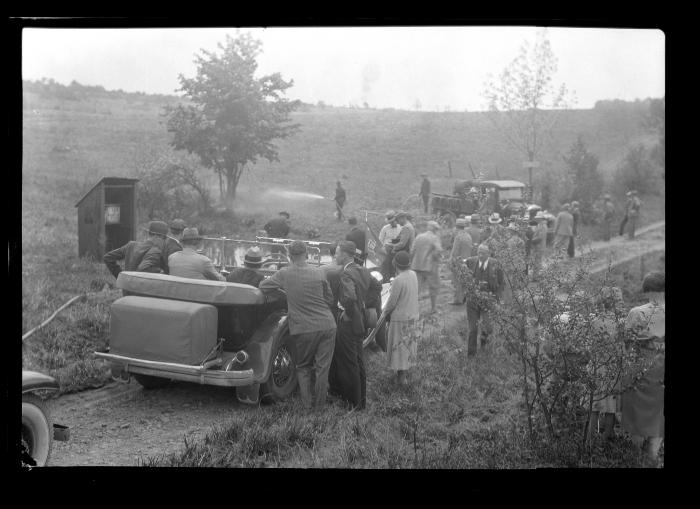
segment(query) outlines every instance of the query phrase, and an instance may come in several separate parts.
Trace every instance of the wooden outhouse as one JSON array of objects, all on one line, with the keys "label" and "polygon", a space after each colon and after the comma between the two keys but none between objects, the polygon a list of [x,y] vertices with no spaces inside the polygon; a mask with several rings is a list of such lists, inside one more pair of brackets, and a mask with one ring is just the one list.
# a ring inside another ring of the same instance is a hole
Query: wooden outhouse
[{"label": "wooden outhouse", "polygon": [[75,205],[78,209],[78,225],[79,257],[89,254],[99,261],[105,253],[136,239],[137,230],[136,187],[137,179],[113,177],[104,177]]}]

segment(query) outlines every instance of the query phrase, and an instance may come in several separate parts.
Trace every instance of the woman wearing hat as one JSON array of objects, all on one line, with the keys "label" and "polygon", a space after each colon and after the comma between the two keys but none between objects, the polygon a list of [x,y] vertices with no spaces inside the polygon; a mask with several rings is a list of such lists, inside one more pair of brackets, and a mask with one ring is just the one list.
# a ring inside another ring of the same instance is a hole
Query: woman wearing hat
[{"label": "woman wearing hat", "polygon": [[641,448],[647,442],[646,451],[650,459],[656,462],[664,434],[664,388],[665,366],[665,273],[653,272],[646,275],[643,281],[642,290],[648,296],[648,303],[631,309],[626,320],[626,328],[634,333],[633,345],[645,356],[651,365],[638,380],[622,394],[622,428],[631,434],[632,441]]},{"label": "woman wearing hat", "polygon": [[263,263],[262,250],[258,247],[253,245],[246,253],[244,259],[244,266],[233,268],[226,279],[228,282],[251,285],[257,288],[264,277],[261,273],[260,273],[255,269],[260,269]]},{"label": "woman wearing hat", "polygon": [[182,251],[177,251],[169,256],[168,263],[171,275],[186,278],[205,280],[212,280],[225,281],[225,278],[215,269],[211,260],[207,257],[198,253],[197,249],[202,239],[198,232],[197,228],[185,228],[180,241],[183,247]]},{"label": "woman wearing hat", "polygon": [[390,294],[383,310],[384,315],[390,315],[390,320],[387,332],[387,361],[389,368],[396,372],[398,383],[402,385],[406,384],[407,371],[416,364],[418,340],[420,336],[416,323],[419,317],[418,280],[414,271],[410,269],[411,262],[409,254],[405,251],[400,251],[395,256],[393,262],[397,274],[391,284]]}]

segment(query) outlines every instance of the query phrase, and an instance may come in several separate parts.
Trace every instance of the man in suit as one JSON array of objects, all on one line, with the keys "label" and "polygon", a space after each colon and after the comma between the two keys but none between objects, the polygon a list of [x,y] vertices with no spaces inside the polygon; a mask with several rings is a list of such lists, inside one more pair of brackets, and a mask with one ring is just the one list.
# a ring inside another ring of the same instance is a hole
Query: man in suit
[{"label": "man in suit", "polygon": [[434,221],[427,221],[427,231],[416,236],[410,253],[411,261],[411,268],[416,274],[419,286],[419,296],[427,286],[431,304],[430,314],[436,313],[437,296],[440,288],[439,269],[441,258],[442,247],[440,239],[437,233],[440,227],[438,223]]},{"label": "man in suit", "polygon": [[264,276],[256,270],[261,268],[263,262],[261,249],[256,246],[252,246],[246,253],[244,259],[244,266],[233,268],[226,278],[227,282],[246,284],[257,287],[264,278]]},{"label": "man in suit", "polygon": [[187,278],[206,280],[225,281],[224,276],[219,273],[214,267],[212,261],[207,257],[198,253],[197,249],[202,238],[199,234],[197,228],[185,228],[182,237],[180,241],[183,247],[183,249],[174,253],[169,257],[168,262],[170,269],[170,275]]},{"label": "man in suit", "polygon": [[336,343],[329,375],[330,390],[345,400],[354,408],[364,409],[366,405],[366,375],[362,344],[368,327],[365,321],[365,309],[380,307],[381,293],[381,284],[373,277],[368,269],[361,267],[354,262],[356,254],[355,244],[351,241],[339,241],[336,251],[336,261],[340,269],[335,273],[329,272],[328,277],[335,302],[334,306],[338,315]]},{"label": "man in suit", "polygon": [[464,288],[460,281],[457,268],[462,261],[472,256],[473,244],[471,236],[465,228],[468,222],[466,218],[457,218],[456,223],[456,232],[450,256],[450,266],[452,274],[452,279],[454,291],[453,305],[460,305],[464,304],[466,297]]},{"label": "man in suit", "polygon": [[467,316],[469,327],[468,345],[467,352],[469,357],[475,355],[477,350],[477,340],[479,321],[481,321],[481,328],[482,334],[481,345],[482,349],[488,342],[488,337],[492,332],[492,326],[489,315],[488,305],[477,292],[489,292],[498,300],[502,297],[504,286],[504,275],[498,260],[489,256],[491,252],[486,244],[480,244],[477,249],[477,256],[468,258],[466,264],[474,279],[475,286],[474,291],[467,295]]},{"label": "man in suit", "polygon": [[169,256],[175,252],[183,250],[180,242],[183,232],[186,227],[186,224],[184,220],[178,218],[173,220],[169,225],[170,235],[166,238],[163,253],[164,264],[166,273],[169,273],[168,263]]},{"label": "man in suit", "polygon": [[121,269],[117,262],[119,260],[124,260],[124,271],[132,271],[156,273],[163,273],[166,267],[163,258],[163,252],[166,236],[168,232],[168,227],[166,223],[161,221],[150,221],[148,229],[148,238],[143,241],[131,241],[121,247],[107,253],[103,257],[103,261],[116,279]]},{"label": "man in suit", "polygon": [[472,252],[470,256],[477,256],[477,249],[478,245],[482,242],[483,232],[480,226],[480,218],[479,214],[475,213],[470,216],[470,222],[471,226],[466,229],[472,240]]},{"label": "man in suit", "polygon": [[573,228],[574,220],[573,216],[570,212],[570,205],[565,203],[556,218],[554,228],[554,252],[558,255],[563,255],[564,252],[568,247],[570,240],[573,236]]},{"label": "man in suit", "polygon": [[353,216],[348,219],[348,223],[352,228],[345,238],[346,241],[352,241],[360,252],[360,257],[363,264],[366,257],[366,232],[364,228],[359,225],[356,217]]}]

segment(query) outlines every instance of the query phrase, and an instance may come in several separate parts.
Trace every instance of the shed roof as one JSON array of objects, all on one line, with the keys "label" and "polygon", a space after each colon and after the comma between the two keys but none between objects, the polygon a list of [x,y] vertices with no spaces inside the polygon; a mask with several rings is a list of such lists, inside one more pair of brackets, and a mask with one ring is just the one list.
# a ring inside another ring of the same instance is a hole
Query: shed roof
[{"label": "shed roof", "polygon": [[104,177],[91,188],[76,204],[75,207],[78,207],[86,197],[92,193],[96,188],[102,184],[109,185],[122,185],[131,183],[135,183],[139,181],[139,179],[128,178],[120,177]]}]

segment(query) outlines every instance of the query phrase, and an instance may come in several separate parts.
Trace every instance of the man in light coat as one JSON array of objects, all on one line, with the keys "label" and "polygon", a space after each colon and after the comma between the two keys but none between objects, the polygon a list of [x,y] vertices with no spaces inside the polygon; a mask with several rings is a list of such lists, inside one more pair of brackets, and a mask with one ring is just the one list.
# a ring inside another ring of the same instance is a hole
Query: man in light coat
[{"label": "man in light coat", "polygon": [[573,236],[573,228],[574,220],[573,216],[570,212],[570,205],[566,203],[562,206],[562,210],[556,217],[554,228],[554,250],[557,255],[562,255],[568,248],[570,240]]},{"label": "man in light coat", "polygon": [[198,232],[197,228],[185,228],[180,243],[184,246],[182,250],[171,254],[168,260],[168,264],[170,269],[170,275],[186,278],[205,280],[225,281],[224,276],[219,273],[214,267],[212,261],[207,257],[197,252],[197,249],[202,239]]},{"label": "man in light coat", "polygon": [[450,255],[450,265],[452,276],[452,281],[454,289],[454,297],[452,303],[454,305],[460,305],[464,304],[466,297],[464,288],[460,281],[457,268],[463,261],[472,256],[473,242],[471,236],[465,228],[467,224],[467,220],[459,217],[456,221],[456,233]]},{"label": "man in light coat", "polygon": [[437,295],[440,287],[439,273],[438,271],[441,258],[442,247],[440,239],[437,233],[440,227],[438,223],[434,221],[428,221],[427,226],[427,231],[416,236],[411,252],[411,269],[416,273],[418,280],[420,293],[427,286],[429,292],[431,304],[431,315],[436,312]]},{"label": "man in light coat", "polygon": [[480,225],[480,218],[479,214],[471,214],[470,220],[471,226],[468,227],[467,230],[472,240],[472,251],[471,256],[477,256],[477,248],[480,243],[484,240],[483,235],[483,231]]},{"label": "man in light coat", "polygon": [[399,234],[398,239],[394,244],[392,248],[392,252],[394,255],[400,251],[406,251],[410,253],[415,236],[415,229],[411,222],[408,219],[407,213],[403,211],[398,211],[396,214],[396,219],[401,227]]}]

